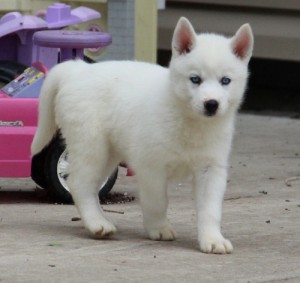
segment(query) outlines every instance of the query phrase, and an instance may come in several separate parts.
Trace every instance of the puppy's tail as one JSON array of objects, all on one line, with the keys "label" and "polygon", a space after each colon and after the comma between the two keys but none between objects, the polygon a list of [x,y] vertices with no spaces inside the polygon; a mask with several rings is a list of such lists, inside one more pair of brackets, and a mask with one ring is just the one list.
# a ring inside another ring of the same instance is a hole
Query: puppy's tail
[{"label": "puppy's tail", "polygon": [[57,66],[47,74],[46,78],[41,89],[41,92],[39,100],[39,110],[37,131],[36,132],[33,141],[31,145],[31,152],[32,156],[33,156],[42,151],[42,150],[52,139],[57,130],[57,126],[55,122],[55,115],[54,111],[55,103],[54,104],[56,94],[59,89],[59,78],[58,76],[60,72],[56,70]]}]

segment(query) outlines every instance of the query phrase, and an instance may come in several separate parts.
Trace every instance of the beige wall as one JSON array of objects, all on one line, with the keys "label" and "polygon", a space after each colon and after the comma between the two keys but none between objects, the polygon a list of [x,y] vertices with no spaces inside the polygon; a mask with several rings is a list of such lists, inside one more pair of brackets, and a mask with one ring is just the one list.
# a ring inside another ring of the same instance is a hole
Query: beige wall
[{"label": "beige wall", "polygon": [[135,5],[135,59],[138,60],[150,62],[156,62],[157,37],[157,0],[136,0]]}]

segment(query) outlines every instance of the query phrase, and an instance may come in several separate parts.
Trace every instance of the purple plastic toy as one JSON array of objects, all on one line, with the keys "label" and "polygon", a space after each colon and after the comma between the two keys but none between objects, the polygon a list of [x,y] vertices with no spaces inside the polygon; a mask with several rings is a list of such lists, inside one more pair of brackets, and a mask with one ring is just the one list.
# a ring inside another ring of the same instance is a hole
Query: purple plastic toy
[{"label": "purple plastic toy", "polygon": [[[0,19],[0,68],[2,62],[15,62],[29,67],[15,79],[14,78],[0,90],[0,177],[26,177],[35,176],[34,180],[42,187],[49,188],[49,184],[44,171],[48,156],[53,155],[49,148],[37,159],[32,160],[30,152],[30,146],[37,127],[38,97],[41,86],[48,69],[60,62],[78,57],[83,59],[83,48],[98,47],[103,47],[111,44],[111,36],[107,33],[84,31],[77,31],[57,30],[69,25],[95,19],[100,17],[100,13],[82,6],[72,10],[70,6],[62,3],[57,3],[48,7],[44,19],[36,16],[22,15],[18,12],[12,12],[5,15]],[[55,177],[59,179],[60,175]]]},{"label": "purple plastic toy", "polygon": [[12,12],[3,16],[0,21],[0,60],[9,60],[18,62],[23,64],[29,66],[33,63],[35,51],[33,47],[32,37],[35,32],[39,30],[58,29],[65,27],[69,25],[76,24],[90,20],[96,19],[102,16],[98,12],[82,6],[72,10],[70,6],[62,3],[56,3],[47,8],[45,19],[36,16],[28,15],[22,15],[18,12]]},{"label": "purple plastic toy", "polygon": [[[109,45],[111,42],[111,37],[109,34],[100,32],[82,31],[54,30],[48,31],[39,31],[33,34],[33,42],[36,49],[35,55],[33,57],[34,61],[38,61],[42,62],[47,68],[51,68],[56,63],[54,63],[57,58],[57,50],[60,49],[60,62],[72,59],[79,58],[83,58],[83,48],[103,47]],[[54,52],[49,51],[54,49]]]}]

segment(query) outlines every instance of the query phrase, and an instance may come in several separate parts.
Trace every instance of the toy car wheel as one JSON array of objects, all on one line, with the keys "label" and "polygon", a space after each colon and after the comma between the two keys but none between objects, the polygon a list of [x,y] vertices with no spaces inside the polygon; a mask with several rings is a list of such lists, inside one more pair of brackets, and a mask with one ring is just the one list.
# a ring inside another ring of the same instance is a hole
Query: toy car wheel
[{"label": "toy car wheel", "polygon": [[37,154],[32,157],[31,168],[31,177],[36,184],[40,187],[44,189],[47,189],[48,187],[47,179],[46,179],[44,167],[45,161],[47,154],[48,146],[41,151],[41,152]]},{"label": "toy car wheel", "polygon": [[[49,148],[45,162],[45,173],[48,185],[48,189],[57,200],[63,203],[73,203],[73,201],[69,188],[67,184],[67,179],[69,174],[68,169],[69,164],[68,161],[68,152],[63,143],[60,139],[56,139],[53,143]],[[99,197],[102,198],[106,196],[110,192],[116,181],[118,174],[118,167],[113,172],[102,185],[99,192]]]}]

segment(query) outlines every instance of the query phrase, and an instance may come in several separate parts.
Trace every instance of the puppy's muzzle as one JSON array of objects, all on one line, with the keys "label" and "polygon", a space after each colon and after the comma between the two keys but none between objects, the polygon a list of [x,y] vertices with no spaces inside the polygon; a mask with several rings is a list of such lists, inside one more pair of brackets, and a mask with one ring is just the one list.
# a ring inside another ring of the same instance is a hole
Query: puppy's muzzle
[{"label": "puppy's muzzle", "polygon": [[208,116],[214,116],[217,112],[219,106],[219,102],[216,100],[213,99],[205,101],[204,106],[205,110],[205,114]]}]

